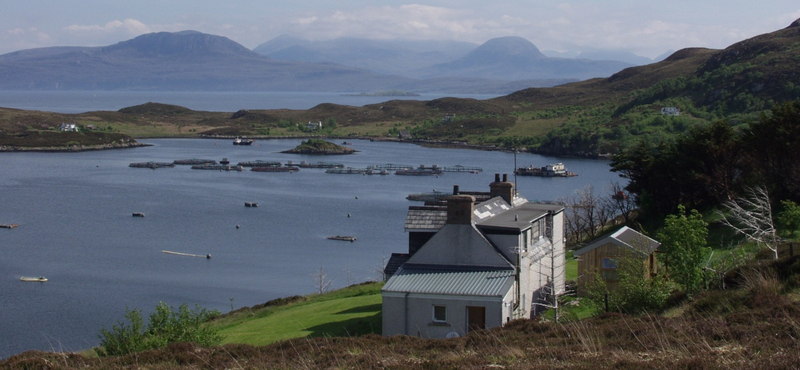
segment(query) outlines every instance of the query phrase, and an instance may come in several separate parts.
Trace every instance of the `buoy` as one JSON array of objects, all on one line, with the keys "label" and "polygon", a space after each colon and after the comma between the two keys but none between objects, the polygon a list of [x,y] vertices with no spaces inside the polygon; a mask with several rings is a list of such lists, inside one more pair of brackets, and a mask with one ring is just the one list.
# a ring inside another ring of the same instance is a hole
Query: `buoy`
[{"label": "buoy", "polygon": [[355,199],[359,199],[359,197],[357,196],[355,196]]},{"label": "buoy", "polygon": [[349,214],[348,212],[347,217],[350,218],[351,216],[350,212]]},{"label": "buoy", "polygon": [[236,229],[240,229],[240,225],[236,225]]},{"label": "buoy", "polygon": [[207,259],[211,259],[211,255],[209,254],[207,254],[206,257]]}]

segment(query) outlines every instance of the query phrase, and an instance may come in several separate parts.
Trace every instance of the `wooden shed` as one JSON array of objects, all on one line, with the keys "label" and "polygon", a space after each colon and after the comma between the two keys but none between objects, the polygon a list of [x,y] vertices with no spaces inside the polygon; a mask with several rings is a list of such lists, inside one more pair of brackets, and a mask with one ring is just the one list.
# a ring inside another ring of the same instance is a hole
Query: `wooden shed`
[{"label": "wooden shed", "polygon": [[625,226],[615,232],[598,239],[573,253],[578,258],[578,296],[585,296],[588,283],[593,282],[597,274],[601,274],[602,278],[610,289],[615,289],[618,278],[617,269],[621,258],[630,257],[643,260],[645,275],[649,277],[657,273],[657,268],[655,252],[661,244],[654,240],[628,227]]}]

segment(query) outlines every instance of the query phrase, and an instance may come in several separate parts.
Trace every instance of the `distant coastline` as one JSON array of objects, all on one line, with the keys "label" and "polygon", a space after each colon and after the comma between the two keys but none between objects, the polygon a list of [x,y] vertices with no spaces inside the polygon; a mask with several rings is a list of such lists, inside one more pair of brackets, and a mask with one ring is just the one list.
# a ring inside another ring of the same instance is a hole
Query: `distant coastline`
[{"label": "distant coastline", "polygon": [[420,94],[412,92],[400,91],[391,90],[389,91],[382,91],[370,93],[365,93],[367,92],[356,94],[342,94],[342,96],[370,97],[408,97],[421,96]]}]

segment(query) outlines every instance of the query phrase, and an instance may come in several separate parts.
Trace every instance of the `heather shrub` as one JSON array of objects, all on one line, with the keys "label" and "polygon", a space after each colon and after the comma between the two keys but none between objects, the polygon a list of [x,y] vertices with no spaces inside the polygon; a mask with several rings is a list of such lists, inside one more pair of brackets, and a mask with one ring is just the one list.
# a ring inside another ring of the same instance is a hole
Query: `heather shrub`
[{"label": "heather shrub", "polygon": [[100,329],[101,349],[97,352],[102,356],[115,356],[152,349],[162,348],[174,343],[193,342],[203,346],[211,346],[221,344],[222,338],[215,330],[203,325],[204,322],[218,315],[218,311],[209,311],[198,306],[193,310],[183,303],[177,311],[173,311],[171,306],[161,302],[150,316],[146,325],[140,310],[126,310],[125,318],[127,322],[119,321],[111,327],[111,331],[104,328]]}]

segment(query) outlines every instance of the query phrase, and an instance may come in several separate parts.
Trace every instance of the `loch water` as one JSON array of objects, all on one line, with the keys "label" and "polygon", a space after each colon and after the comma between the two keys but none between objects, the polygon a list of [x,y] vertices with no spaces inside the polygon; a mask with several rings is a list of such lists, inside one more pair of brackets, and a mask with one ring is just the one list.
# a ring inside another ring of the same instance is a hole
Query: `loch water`
[{"label": "loch water", "polygon": [[[98,345],[98,331],[122,319],[127,308],[150,312],[160,301],[175,306],[186,303],[224,312],[282,297],[315,292],[313,275],[323,269],[333,281],[332,289],[380,278],[379,270],[392,253],[407,251],[407,236],[402,228],[408,205],[422,204],[406,200],[408,194],[436,190],[450,192],[455,184],[465,191],[487,191],[495,173],[513,175],[515,157],[513,153],[424,147],[412,144],[355,140],[350,145],[359,152],[352,155],[321,157],[279,153],[300,144],[300,140],[260,140],[251,146],[233,146],[230,140],[190,139],[139,140],[152,146],[132,149],[67,153],[0,153],[0,224],[20,224],[16,229],[0,229],[0,359],[27,350],[75,351]],[[463,166],[482,167],[483,173],[445,173],[439,176],[356,175],[325,174],[324,169],[303,169],[295,173],[272,173],[192,170],[189,166],[154,169],[128,167],[130,162],[167,162],[188,158],[228,159],[233,163],[256,160],[288,162],[336,162],[356,168],[384,164]],[[521,195],[531,200],[559,200],[591,184],[599,194],[607,194],[610,182],[624,181],[602,160],[554,158],[520,153],[515,158],[519,166],[562,162],[579,176],[567,178],[517,177],[516,182]],[[20,282],[20,276],[46,276],[49,282]],[[165,254],[163,250],[200,255],[210,254],[212,259]],[[331,235],[354,235],[356,242],[328,240]],[[259,207],[245,207],[244,202],[257,202]],[[133,212],[142,212],[146,217],[132,217]]]}]

